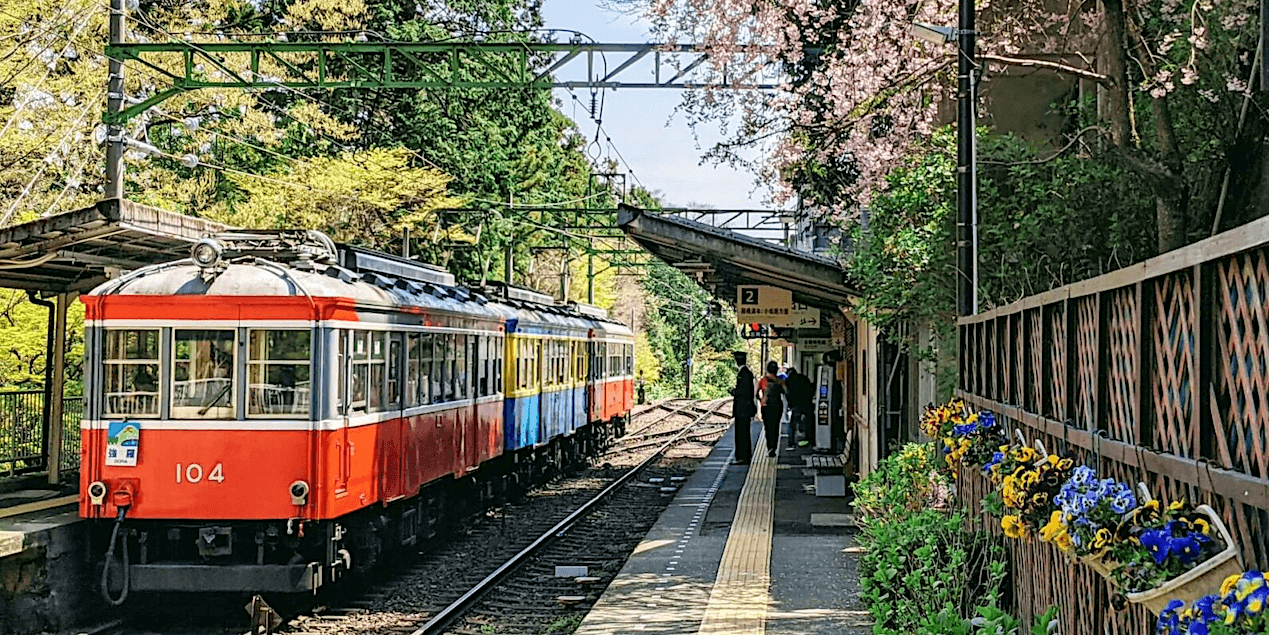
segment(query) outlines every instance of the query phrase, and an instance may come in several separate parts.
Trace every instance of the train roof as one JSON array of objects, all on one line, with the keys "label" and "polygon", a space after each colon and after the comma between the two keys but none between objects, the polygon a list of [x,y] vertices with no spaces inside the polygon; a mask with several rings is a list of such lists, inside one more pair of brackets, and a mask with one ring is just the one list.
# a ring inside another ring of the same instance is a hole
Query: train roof
[{"label": "train roof", "polygon": [[215,246],[217,261],[213,266],[199,266],[193,258],[141,268],[97,287],[87,295],[222,296],[301,296],[347,298],[359,304],[388,308],[405,307],[498,320],[514,317],[515,311],[471,290],[454,285],[452,275],[432,266],[363,249],[336,245],[319,232],[238,232],[209,239]]}]

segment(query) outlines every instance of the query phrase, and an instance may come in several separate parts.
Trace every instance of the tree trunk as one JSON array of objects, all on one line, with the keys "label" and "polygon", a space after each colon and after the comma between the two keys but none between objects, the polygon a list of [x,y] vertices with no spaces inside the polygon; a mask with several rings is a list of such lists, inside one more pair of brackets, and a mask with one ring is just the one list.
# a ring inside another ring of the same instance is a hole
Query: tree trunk
[{"label": "tree trunk", "polygon": [[1110,79],[1108,113],[1111,125],[1112,143],[1121,148],[1128,147],[1132,138],[1128,86],[1126,41],[1126,19],[1122,0],[1102,0],[1107,26],[1105,46],[1106,50],[1107,75]]},{"label": "tree trunk", "polygon": [[1152,100],[1155,119],[1156,137],[1165,171],[1162,179],[1156,189],[1156,213],[1158,246],[1159,254],[1184,246],[1187,241],[1186,211],[1188,195],[1188,187],[1183,171],[1183,162],[1176,138],[1167,96]]},{"label": "tree trunk", "polygon": [[1129,97],[1129,80],[1127,71],[1128,49],[1127,23],[1123,0],[1102,0],[1106,18],[1106,48],[1107,74],[1113,83],[1109,90],[1109,113],[1112,141],[1146,177],[1154,188],[1156,199],[1156,226],[1158,251],[1163,253],[1185,245],[1187,238],[1186,222],[1187,186],[1184,176],[1180,149],[1176,139],[1167,97],[1154,99],[1152,103],[1158,152],[1158,159],[1143,155],[1142,151],[1134,146]]}]

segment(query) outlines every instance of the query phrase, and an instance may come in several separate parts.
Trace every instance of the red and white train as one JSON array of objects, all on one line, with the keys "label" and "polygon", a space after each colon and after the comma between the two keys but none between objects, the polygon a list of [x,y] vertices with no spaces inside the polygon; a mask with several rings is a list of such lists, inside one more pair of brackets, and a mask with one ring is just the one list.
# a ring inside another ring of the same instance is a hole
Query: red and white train
[{"label": "red and white train", "polygon": [[460,286],[443,270],[389,255],[338,245],[318,232],[236,233],[198,242],[189,259],[140,269],[103,285],[86,295],[86,399],[82,449],[81,517],[99,521],[97,534],[106,553],[101,583],[108,600],[120,604],[128,591],[307,592],[374,563],[385,553],[430,536],[444,517],[530,485],[594,453],[622,431],[633,401],[633,334],[595,307],[556,304],[547,296],[501,285],[478,289]]}]

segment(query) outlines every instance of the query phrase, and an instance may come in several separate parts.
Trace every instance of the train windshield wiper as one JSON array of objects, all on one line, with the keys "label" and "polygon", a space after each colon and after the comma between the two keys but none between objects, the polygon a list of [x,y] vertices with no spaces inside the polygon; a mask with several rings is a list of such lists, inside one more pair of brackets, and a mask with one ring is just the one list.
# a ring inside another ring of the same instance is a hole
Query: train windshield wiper
[{"label": "train windshield wiper", "polygon": [[211,408],[215,407],[218,402],[230,393],[232,385],[226,385],[217,395],[214,399],[205,406],[198,412],[199,416],[205,415]]}]

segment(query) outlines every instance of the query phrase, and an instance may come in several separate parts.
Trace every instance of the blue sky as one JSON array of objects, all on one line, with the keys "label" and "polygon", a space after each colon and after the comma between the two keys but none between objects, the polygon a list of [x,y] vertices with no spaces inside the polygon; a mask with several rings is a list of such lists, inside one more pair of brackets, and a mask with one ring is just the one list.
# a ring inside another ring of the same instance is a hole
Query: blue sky
[{"label": "blue sky", "polygon": [[[699,165],[701,156],[718,137],[715,126],[701,130],[700,148],[681,115],[675,115],[674,110],[681,98],[681,91],[660,89],[630,89],[607,92],[602,116],[603,128],[644,187],[661,193],[664,204],[679,206],[706,206],[721,209],[764,208],[765,189],[755,190],[754,175],[725,166]],[[547,27],[582,31],[599,42],[618,43],[640,43],[649,41],[646,23],[636,22],[632,17],[608,11],[598,6],[597,0],[545,0],[543,11]],[[581,105],[574,102],[566,90],[556,90],[556,97],[564,101],[563,112],[573,118],[590,138],[594,139],[595,127]],[[576,90],[577,97],[589,105],[589,91]],[[567,41],[567,36],[560,36],[558,41]]]}]

